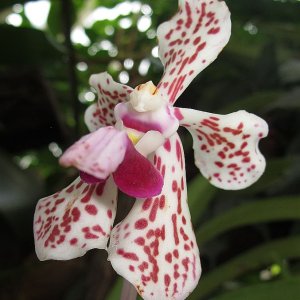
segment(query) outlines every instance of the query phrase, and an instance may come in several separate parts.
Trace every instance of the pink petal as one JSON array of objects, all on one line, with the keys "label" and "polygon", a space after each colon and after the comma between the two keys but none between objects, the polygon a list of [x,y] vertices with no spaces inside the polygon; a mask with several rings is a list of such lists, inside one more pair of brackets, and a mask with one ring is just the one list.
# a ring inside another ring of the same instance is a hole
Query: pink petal
[{"label": "pink petal", "polygon": [[197,285],[201,271],[199,253],[191,223],[187,202],[185,170],[183,151],[178,135],[176,134],[168,140],[166,144],[158,149],[153,159],[157,168],[164,176],[165,183],[161,194],[157,197],[149,198],[144,201],[137,200],[128,216],[112,230],[109,248],[109,259],[117,273],[133,284],[141,296],[145,299],[185,299]]},{"label": "pink petal", "polygon": [[104,249],[106,248],[115,216],[117,189],[111,178],[104,184],[95,184],[89,185],[85,183],[78,178],[66,188],[55,194],[39,200],[36,209],[34,219],[34,230],[35,246],[37,255],[40,260],[54,259],[59,260],[65,260],[70,259],[84,255],[87,251],[93,248]]},{"label": "pink petal", "polygon": [[164,183],[163,179],[161,175],[157,169],[152,165],[150,161],[138,152],[134,147],[130,141],[123,161],[119,166],[117,170],[113,173],[113,177],[117,186],[123,192],[131,196],[141,198],[151,197],[160,194]]},{"label": "pink petal", "polygon": [[224,1],[212,0],[179,0],[179,11],[171,20],[160,25],[157,32],[159,43],[159,49],[160,57],[165,68],[165,72],[158,86],[161,93],[173,104],[181,94],[195,77],[215,59],[229,40],[231,29],[230,13]]},{"label": "pink petal", "polygon": [[212,184],[220,188],[228,190],[235,190],[245,188],[256,182],[263,173],[265,169],[265,160],[258,148],[258,144],[261,138],[267,137],[268,131],[268,125],[264,120],[255,115],[244,111],[240,111],[226,115],[219,115],[188,109],[177,108],[177,115],[181,120],[181,125],[187,128],[193,136],[195,156],[195,163],[200,170],[204,177],[208,178]]},{"label": "pink petal", "polygon": [[115,171],[123,160],[126,150],[128,142],[128,138],[125,131],[120,131],[111,126],[109,127],[104,127],[83,137],[69,148],[60,158],[60,162],[64,167],[74,166],[79,170],[89,174],[100,179],[106,179],[109,175]]},{"label": "pink petal", "polygon": [[103,73],[95,74],[90,77],[90,85],[96,89],[98,93],[98,100],[97,104],[91,105],[87,110],[85,114],[85,121],[90,131],[93,131],[101,127],[115,124],[114,108],[118,103],[122,102],[126,102],[129,100],[129,96],[133,89],[128,86],[115,82],[110,75],[106,72]]}]

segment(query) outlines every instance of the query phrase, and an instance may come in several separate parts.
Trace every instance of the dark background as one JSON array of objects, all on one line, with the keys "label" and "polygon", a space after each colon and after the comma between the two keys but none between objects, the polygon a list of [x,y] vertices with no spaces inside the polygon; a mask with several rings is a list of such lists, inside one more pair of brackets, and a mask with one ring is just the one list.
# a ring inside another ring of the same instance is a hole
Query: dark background
[{"label": "dark background", "polygon": [[[1,0],[0,5],[0,243],[0,300],[42,300],[119,299],[121,283],[110,266],[105,251],[91,251],[84,257],[65,262],[39,262],[34,253],[32,223],[34,208],[38,199],[59,190],[77,176],[75,170],[61,168],[58,164],[58,157],[65,148],[87,131],[83,121],[83,112],[94,98],[87,81],[91,74],[108,70],[116,79],[133,86],[151,80],[157,84],[163,71],[156,54],[155,30],[159,24],[173,15],[177,8],[177,0],[151,1],[87,0],[55,0],[33,7],[23,0]],[[209,185],[194,166],[191,137],[184,130],[179,131],[184,143],[189,184],[189,202],[198,242],[202,255],[203,275],[199,285],[189,299],[254,299],[298,299],[300,292],[300,129],[300,0],[227,0],[227,4],[231,10],[233,26],[231,41],[215,62],[196,78],[179,100],[176,105],[218,113],[228,113],[243,109],[261,116],[269,123],[270,135],[260,143],[260,148],[267,160],[267,170],[258,182],[246,190],[235,192],[221,191]],[[120,201],[118,219],[122,218],[130,208],[132,200]],[[86,24],[88,17],[98,7],[105,7],[110,10],[100,10],[97,21]],[[43,13],[47,17],[43,28],[34,24]],[[74,37],[74,29],[79,27],[84,37]],[[73,42],[69,41],[73,31]]]}]

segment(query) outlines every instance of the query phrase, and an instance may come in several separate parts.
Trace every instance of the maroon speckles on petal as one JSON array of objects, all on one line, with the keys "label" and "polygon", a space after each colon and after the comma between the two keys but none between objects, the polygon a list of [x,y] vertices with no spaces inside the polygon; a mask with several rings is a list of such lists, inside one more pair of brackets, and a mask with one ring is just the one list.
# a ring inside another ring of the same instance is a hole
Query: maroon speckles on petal
[{"label": "maroon speckles on petal", "polygon": [[168,263],[172,263],[172,255],[170,252],[165,255],[165,259]]},{"label": "maroon speckles on petal", "polygon": [[122,256],[126,259],[130,260],[137,261],[139,260],[137,255],[135,253],[127,252],[126,252],[122,249],[118,249],[117,253]]},{"label": "maroon speckles on petal", "polygon": [[177,119],[180,121],[183,119],[183,116],[178,108],[175,107],[174,109],[174,113]]},{"label": "maroon speckles on petal", "polygon": [[109,74],[105,72],[97,74],[91,76],[90,80],[90,84],[97,90],[98,94],[98,101],[96,105],[90,106],[85,115],[85,120],[90,130],[93,131],[103,126],[107,126],[114,125],[116,121],[114,115],[114,108],[118,103],[125,102],[129,101],[129,96],[133,89],[123,84],[116,83]]},{"label": "maroon speckles on petal", "polygon": [[[258,149],[257,145],[259,141],[258,132],[262,132],[265,137],[268,131],[268,127],[265,121],[254,115],[241,111],[223,116],[219,115],[215,116],[211,114],[203,112],[186,109],[179,109],[183,116],[182,125],[186,127],[191,132],[194,141],[195,159],[196,164],[202,173],[210,182],[218,187],[226,189],[239,189],[244,188],[250,185],[258,179],[264,171],[265,161]],[[259,167],[254,170],[249,166],[253,164]]]},{"label": "maroon speckles on petal", "polygon": [[135,222],[135,228],[139,230],[141,230],[147,227],[148,226],[148,222],[147,219],[143,218],[138,220]]},{"label": "maroon speckles on petal", "polygon": [[[110,178],[103,187],[102,196],[96,194],[97,184],[92,185],[88,185],[78,178],[75,182],[60,192],[39,201],[35,214],[34,227],[34,233],[37,255],[41,260],[48,259],[69,259],[83,255],[86,251],[92,248],[105,248],[107,243],[108,237],[106,232],[110,232],[114,217],[114,212],[111,217],[104,217],[108,208],[112,213],[115,209],[115,204],[109,200],[116,197],[116,189]],[[96,217],[101,212],[101,218]]]},{"label": "maroon speckles on petal", "polygon": [[95,205],[87,205],[85,206],[85,210],[86,210],[88,214],[93,215],[97,215],[98,211]]},{"label": "maroon speckles on petal", "polygon": [[74,246],[75,245],[77,244],[78,240],[77,238],[72,238],[70,241],[70,245]]},{"label": "maroon speckles on petal", "polygon": [[159,207],[161,210],[164,209],[166,203],[165,199],[165,195],[161,195],[159,205]]},{"label": "maroon speckles on petal", "polygon": [[150,212],[149,219],[152,222],[154,222],[156,218],[157,212],[159,205],[159,198],[157,198],[155,199]]},{"label": "maroon speckles on petal", "polygon": [[152,199],[151,198],[147,198],[144,202],[142,206],[142,209],[146,211],[147,210],[149,209],[152,203]]},{"label": "maroon speckles on petal", "polygon": [[82,203],[86,203],[90,201],[91,198],[95,188],[95,185],[91,185],[89,188],[88,192],[87,192],[81,200]]},{"label": "maroon speckles on petal", "polygon": [[179,244],[179,240],[177,226],[177,216],[178,215],[174,214],[172,216],[173,229],[173,233],[174,237],[175,245],[178,245]]},{"label": "maroon speckles on petal", "polygon": [[171,151],[171,145],[169,140],[168,140],[163,144],[165,145],[163,145],[165,149],[169,152]]},{"label": "maroon speckles on petal", "polygon": [[107,211],[107,215],[109,219],[112,219],[112,210],[110,209],[108,210]]},{"label": "maroon speckles on petal", "polygon": [[145,244],[145,239],[143,237],[139,237],[135,239],[135,243],[140,246],[144,246]]},{"label": "maroon speckles on petal", "polygon": [[81,214],[79,209],[77,208],[79,207],[74,207],[71,212],[71,214],[73,217],[73,221],[76,222],[79,220]]},{"label": "maroon speckles on petal", "polygon": [[[199,256],[194,234],[191,227],[190,216],[188,211],[185,178],[184,162],[182,146],[176,135],[169,139],[170,144],[166,147],[160,147],[153,157],[156,167],[165,168],[165,183],[161,194],[151,198],[147,198],[143,201],[137,200],[131,211],[124,221],[117,225],[113,230],[109,247],[109,259],[118,273],[130,282],[134,283],[145,299],[185,299],[197,283],[200,272]],[[125,226],[129,224],[130,235],[127,236]],[[191,263],[196,256],[197,258],[194,269]],[[130,260],[134,253],[139,261]],[[134,266],[134,272],[130,271]],[[174,167],[175,172],[171,172]]]}]

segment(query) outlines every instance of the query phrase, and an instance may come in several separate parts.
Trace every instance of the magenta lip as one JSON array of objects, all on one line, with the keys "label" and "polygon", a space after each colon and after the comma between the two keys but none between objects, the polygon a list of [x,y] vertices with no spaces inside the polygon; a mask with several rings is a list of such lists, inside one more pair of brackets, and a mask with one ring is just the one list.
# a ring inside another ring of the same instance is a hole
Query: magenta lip
[{"label": "magenta lip", "polygon": [[104,179],[101,179],[94,176],[85,172],[81,171],[79,173],[81,179],[85,182],[89,184],[105,183],[107,179],[108,178]]},{"label": "magenta lip", "polygon": [[125,115],[122,119],[124,125],[128,128],[134,129],[141,132],[145,133],[151,130],[153,130],[163,133],[161,126],[156,123],[142,121],[136,120],[127,115]]}]

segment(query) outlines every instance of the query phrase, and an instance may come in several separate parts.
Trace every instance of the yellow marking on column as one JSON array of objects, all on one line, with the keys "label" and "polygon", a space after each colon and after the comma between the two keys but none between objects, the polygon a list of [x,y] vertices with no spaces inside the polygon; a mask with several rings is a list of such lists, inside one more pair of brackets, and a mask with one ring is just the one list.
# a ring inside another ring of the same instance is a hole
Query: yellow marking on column
[{"label": "yellow marking on column", "polygon": [[139,140],[142,138],[132,132],[128,132],[128,136],[130,140],[131,140],[134,145],[136,145],[139,141]]}]

